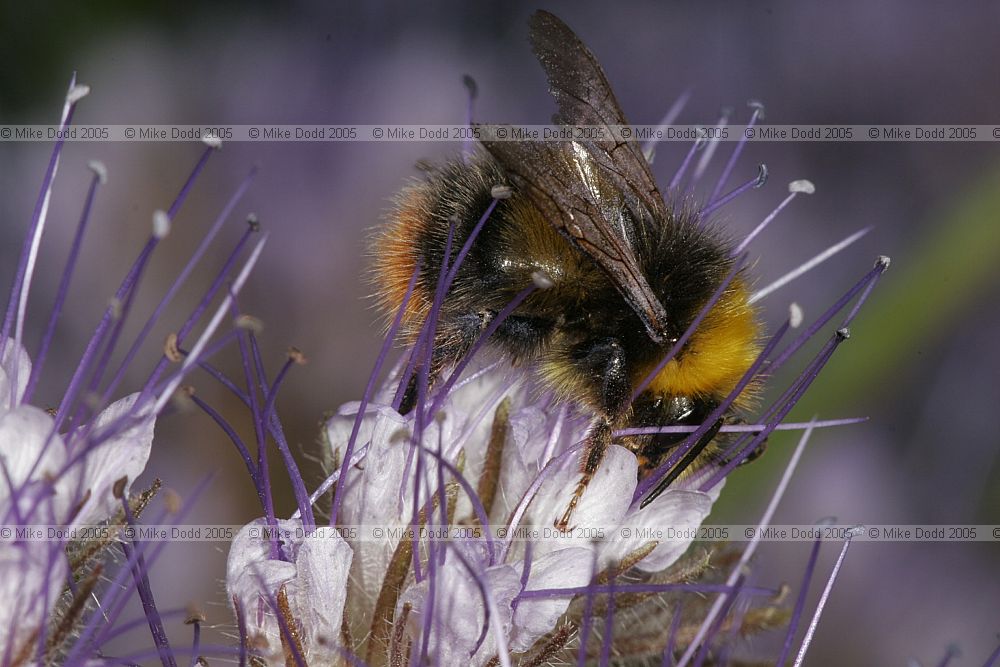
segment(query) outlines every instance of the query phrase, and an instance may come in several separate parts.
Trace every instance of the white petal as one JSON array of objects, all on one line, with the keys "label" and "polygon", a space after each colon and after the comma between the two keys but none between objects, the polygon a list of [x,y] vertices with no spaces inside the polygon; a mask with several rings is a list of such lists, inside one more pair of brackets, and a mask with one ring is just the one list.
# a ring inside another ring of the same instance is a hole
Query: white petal
[{"label": "white petal", "polygon": [[[446,403],[446,409],[452,412],[467,415],[475,414],[482,406],[499,396],[516,391],[518,383],[524,372],[509,368],[509,364],[501,363],[487,369],[482,366],[475,368],[476,364],[471,364],[450,394]],[[465,380],[473,375],[477,376],[469,382]],[[484,364],[489,365],[484,357]]]},{"label": "white petal", "polygon": [[0,358],[0,410],[5,410],[10,407],[12,390],[11,383],[14,376],[15,363],[17,370],[17,384],[15,404],[19,404],[25,391],[31,372],[32,367],[30,359],[23,345],[15,346],[14,340],[9,338],[0,342],[3,348],[3,354]]},{"label": "white petal", "polygon": [[530,404],[513,412],[510,420],[511,436],[504,451],[498,500],[494,505],[492,520],[499,523],[506,520],[547,463],[551,458],[560,454],[585,438],[589,424],[587,420],[581,420],[572,407],[566,406],[562,409],[550,405],[545,411]]},{"label": "white petal", "polygon": [[[80,524],[100,521],[114,514],[121,502],[113,496],[112,489],[116,481],[124,476],[128,478],[125,490],[127,495],[133,481],[144,471],[150,454],[154,433],[155,417],[147,414],[140,419],[140,413],[127,417],[135,424],[109,438],[96,447],[89,451],[81,465],[83,470],[80,483],[84,491],[90,490],[90,497],[73,523]],[[96,417],[91,433],[99,434],[103,428],[130,413],[139,395],[135,393],[111,404]]]},{"label": "white petal", "polygon": [[546,414],[536,407],[530,406],[511,412],[509,433],[504,448],[497,498],[491,512],[491,519],[498,522],[506,519],[544,466],[542,459],[547,441],[553,427]]},{"label": "white petal", "polygon": [[230,602],[235,598],[244,610],[247,633],[249,637],[265,639],[270,649],[278,656],[281,651],[280,628],[270,604],[277,590],[295,576],[295,567],[293,563],[269,559],[269,542],[261,537],[266,526],[265,519],[258,519],[243,527],[231,544],[227,564],[227,589]]},{"label": "white petal", "polygon": [[[366,427],[370,421],[370,452],[361,465],[348,471],[348,479],[337,487],[346,486],[347,492],[345,499],[345,519],[350,518],[353,522],[371,525],[397,524],[402,517],[408,520],[412,507],[400,507],[398,500],[409,449],[410,429],[408,421],[390,409],[380,410],[375,419],[365,418]],[[405,495],[410,498],[412,493]],[[411,475],[413,466],[411,461]]]},{"label": "white petal", "polygon": [[[573,547],[552,552],[532,561],[526,591],[534,590],[583,587],[590,581],[593,568],[593,557],[589,549]],[[554,629],[556,623],[569,606],[573,596],[540,599],[522,599],[514,612],[510,646],[511,652],[521,652],[531,647],[537,639]],[[518,562],[515,567],[523,569],[523,562]]]},{"label": "white petal", "polygon": [[[386,523],[397,524],[400,514],[398,504],[399,491],[406,459],[406,453],[410,430],[408,421],[390,408],[379,408],[376,413],[366,416],[362,423],[355,449],[369,443],[369,453],[362,462],[348,470],[347,479],[338,482],[338,491],[343,488],[346,495],[342,506],[344,514],[338,520],[343,523],[382,525]],[[332,445],[344,454],[354,417],[350,415],[332,419],[327,431]]]},{"label": "white petal", "polygon": [[[341,406],[337,412],[326,424],[327,441],[334,450],[339,450],[340,457],[344,456],[360,402],[351,402]],[[391,410],[391,408],[377,405],[368,405],[367,413],[360,426],[355,447],[355,452],[371,440],[372,429],[375,423],[375,415],[381,410]]]},{"label": "white petal", "polygon": [[[346,483],[337,483],[345,495],[339,522],[344,525],[357,525],[389,529],[409,525],[412,518],[417,453],[410,454],[410,419],[403,417],[389,407],[379,407],[376,413],[365,418],[361,432],[369,434],[370,446],[369,453],[360,465],[350,469]],[[356,545],[352,585],[370,592],[378,590],[399,538],[398,532],[394,534],[387,533],[385,541],[363,541]],[[450,442],[453,437],[449,420],[443,424],[433,421],[426,428],[424,438],[425,447],[438,447],[438,433],[442,433],[442,443]],[[424,483],[421,499],[422,503],[427,501],[427,488],[437,489],[437,464],[431,456],[425,454],[423,458]],[[339,446],[343,453],[345,446],[342,442]],[[402,487],[403,503],[399,502]],[[341,433],[350,429],[339,427]],[[358,446],[365,444],[359,437]]]}]

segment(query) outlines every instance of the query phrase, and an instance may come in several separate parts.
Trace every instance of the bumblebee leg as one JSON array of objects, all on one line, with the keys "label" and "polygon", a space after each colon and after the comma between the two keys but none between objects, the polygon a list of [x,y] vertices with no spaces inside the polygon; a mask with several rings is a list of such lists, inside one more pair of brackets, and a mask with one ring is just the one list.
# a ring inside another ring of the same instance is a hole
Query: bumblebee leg
[{"label": "bumblebee leg", "polygon": [[[768,439],[766,438],[761,442],[740,461],[738,465],[744,465],[755,460],[764,454],[767,448]],[[738,456],[740,452],[731,448],[725,448],[719,461],[724,465],[730,462],[734,458]],[[736,418],[726,423],[745,425],[747,421],[741,418]],[[738,441],[738,439],[734,438],[731,440]]]},{"label": "bumblebee leg", "polygon": [[[415,406],[418,396],[418,390],[417,379],[420,372],[414,372],[410,377],[399,408],[399,414],[404,415],[409,414]],[[429,377],[429,382],[432,383],[433,379]]]},{"label": "bumblebee leg", "polygon": [[768,443],[768,439],[765,439],[754,448],[744,460],[737,465],[744,465],[757,459],[763,455],[766,451]]},{"label": "bumblebee leg", "polygon": [[618,339],[608,338],[577,348],[573,353],[574,360],[580,369],[584,369],[593,376],[601,378],[599,401],[603,408],[603,415],[591,430],[581,464],[582,476],[564,514],[555,523],[556,528],[564,531],[568,529],[572,514],[598,468],[611,439],[613,418],[628,406],[630,394],[625,353]]},{"label": "bumblebee leg", "polygon": [[572,515],[598,468],[610,443],[612,432],[611,420],[607,417],[602,417],[593,427],[588,438],[581,464],[582,477],[575,490],[566,509],[561,517],[555,521],[554,526],[557,530],[568,531]]},{"label": "bumblebee leg", "polygon": [[[443,371],[463,358],[470,350],[496,315],[496,311],[488,310],[460,315],[442,314],[439,320],[428,378],[429,389],[433,387]],[[552,320],[531,316],[510,315],[501,323],[494,334],[493,340],[505,350],[516,363],[533,357],[546,342],[554,326]],[[410,377],[400,408],[400,413],[405,415],[413,410],[418,396],[418,379],[420,374],[419,369]]]},{"label": "bumblebee leg", "polygon": [[631,390],[629,383],[627,361],[622,344],[616,338],[605,338],[580,345],[571,350],[570,354],[577,371],[587,375],[595,379],[596,394],[592,397],[601,407],[603,414],[610,417],[618,415],[628,407]]},{"label": "bumblebee leg", "polygon": [[527,359],[533,358],[547,343],[555,326],[555,322],[551,319],[530,315],[511,314],[498,327],[494,335],[496,341],[510,356],[516,365]]}]

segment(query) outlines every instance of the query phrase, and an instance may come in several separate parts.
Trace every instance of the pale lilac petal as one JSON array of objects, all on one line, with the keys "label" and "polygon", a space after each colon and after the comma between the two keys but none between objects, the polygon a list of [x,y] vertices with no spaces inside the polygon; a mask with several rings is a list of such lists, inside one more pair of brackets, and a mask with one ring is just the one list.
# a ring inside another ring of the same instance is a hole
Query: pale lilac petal
[{"label": "pale lilac petal", "polygon": [[[357,446],[370,442],[368,454],[361,463],[349,470],[346,482],[338,482],[338,492],[346,493],[339,520],[341,524],[386,527],[400,525],[410,518],[403,513],[399,500],[402,481],[405,468],[409,428],[407,420],[389,407],[379,407],[375,413],[364,417]],[[356,546],[354,565],[356,583],[365,590],[379,587],[397,541],[388,536],[385,542],[361,541]],[[331,419],[328,430],[331,444],[343,453],[355,416],[346,414]],[[412,490],[407,490],[406,498],[412,497]]]},{"label": "pale lilac petal", "polygon": [[0,410],[5,410],[10,407],[12,390],[11,383],[14,376],[15,364],[17,369],[16,375],[17,383],[14,404],[19,404],[23,397],[32,369],[30,358],[22,345],[15,345],[14,340],[8,338],[0,344],[3,348],[3,352],[0,358]]},{"label": "pale lilac petal", "polygon": [[[48,447],[44,447],[47,438],[53,427],[53,418],[41,409],[28,405],[22,405],[12,410],[0,410],[0,455],[11,481],[16,487],[24,484],[28,479],[29,473],[33,480],[56,475],[64,464],[66,459],[65,445],[59,435],[53,438]],[[0,497],[5,497],[11,493],[5,477],[0,474]]]},{"label": "pale lilac petal", "polygon": [[[337,488],[346,494],[339,522],[344,525],[356,525],[389,529],[408,525],[412,519],[414,495],[413,491],[416,468],[416,454],[410,454],[411,420],[400,415],[389,407],[379,405],[374,413],[365,416],[360,433],[367,435],[368,441],[358,440],[359,445],[370,442],[369,453],[360,464],[350,469],[346,482],[339,482]],[[362,541],[356,545],[352,585],[363,586],[365,590],[378,589],[399,539],[399,532],[386,531],[384,541]],[[349,435],[350,429],[344,422],[353,423],[354,415],[346,414],[333,418],[328,431],[332,445],[344,451],[346,447],[345,431]],[[448,419],[442,423],[435,421],[428,424],[424,436],[425,447],[437,447],[439,431],[444,442],[450,442],[455,436]],[[424,490],[420,502],[427,502],[427,489],[437,489],[437,464],[431,456],[424,456]],[[338,442],[331,439],[343,436]]]},{"label": "pale lilac petal", "polygon": [[[241,529],[231,545],[227,563],[227,573],[226,582],[229,601],[237,600],[244,610],[247,636],[255,640],[255,646],[265,647],[277,657],[281,656],[280,627],[269,602],[275,591],[296,576],[294,563],[269,559],[268,542],[261,538],[267,523],[262,519],[257,519]],[[279,522],[283,529],[289,522]]]},{"label": "pale lilac petal", "polygon": [[624,559],[654,539],[650,535],[659,535],[658,545],[635,567],[648,572],[662,571],[671,565],[689,548],[701,525],[710,512],[721,488],[721,483],[709,493],[691,490],[669,489],[644,509],[629,513],[622,522],[622,527],[629,529],[629,539],[622,537],[622,530],[614,531],[602,547],[599,558],[600,567],[604,568]]},{"label": "pale lilac petal", "polygon": [[520,499],[544,466],[543,456],[548,437],[552,430],[551,420],[545,412],[533,406],[526,406],[511,413],[510,420],[510,430],[504,449],[497,499],[491,511],[491,519],[500,522],[505,520],[515,508]]},{"label": "pale lilac petal", "polygon": [[[326,423],[326,432],[327,440],[333,450],[339,450],[339,455],[343,456],[352,430],[360,402],[355,401],[341,405],[336,414]],[[368,407],[359,429],[355,451],[372,440],[372,430],[375,424],[377,415],[383,411],[390,414],[395,412],[390,407],[372,403]],[[401,416],[399,421],[401,426],[404,421]]]},{"label": "pale lilac petal", "polygon": [[[81,496],[89,489],[90,497],[73,523],[80,524],[100,521],[116,512],[119,504],[112,491],[115,481],[127,476],[128,481],[125,487],[125,494],[129,492],[132,483],[144,470],[150,454],[154,434],[155,416],[146,416],[141,419],[136,415],[137,421],[125,430],[112,436],[90,451],[82,463]],[[96,417],[91,433],[97,433],[131,411],[140,394],[136,393],[119,400],[109,406]]]},{"label": "pale lilac petal", "polygon": [[296,619],[302,624],[304,635],[309,637],[311,648],[308,652],[310,659],[321,657],[316,654],[326,647],[324,662],[332,662],[339,656],[332,648],[340,642],[343,612],[347,594],[347,587],[353,551],[346,541],[333,529],[328,527],[319,529],[301,542],[295,561],[296,576],[289,588],[291,606],[297,614]]},{"label": "pale lilac petal", "polygon": [[[49,437],[54,423],[52,417],[41,409],[28,405],[20,405],[12,410],[0,410],[0,461],[6,470],[6,475],[0,475],[0,518],[8,518],[13,492],[17,489],[19,499],[18,506],[23,518],[34,523],[64,524],[74,514],[88,487],[83,484],[83,468],[79,465],[64,471],[69,458],[63,438],[57,434]],[[40,495],[46,499],[41,504],[35,502]],[[8,484],[8,478],[13,485],[13,490]]]},{"label": "pale lilac petal", "polygon": [[[572,515],[570,526],[581,529],[608,530],[619,524],[629,507],[636,484],[638,465],[635,455],[620,446],[612,445],[608,449],[598,469]],[[557,470],[543,483],[529,508],[525,523],[536,527],[540,530],[551,529],[565,511],[581,477],[579,468],[582,452],[564,458]],[[576,530],[564,538],[545,539],[537,544],[535,554],[539,557],[553,550],[580,545]]]},{"label": "pale lilac petal", "polygon": [[[488,634],[479,649],[473,653],[486,620],[486,604],[474,578],[456,558],[450,558],[445,566],[438,569],[436,576],[436,590],[433,613],[433,627],[428,648],[430,664],[467,667],[484,665],[498,652],[498,645],[493,627],[497,622],[508,637],[512,626],[512,603],[520,588],[519,574],[511,565],[500,565],[489,568],[482,577],[494,598],[500,619],[491,619]],[[416,651],[421,641],[421,624],[426,612],[428,582],[426,578],[421,584],[408,588],[399,600],[396,613],[400,618],[403,605],[409,604],[411,608],[407,623],[407,631]]]},{"label": "pale lilac petal", "polygon": [[324,527],[306,536],[300,521],[279,521],[283,547],[292,561],[269,560],[269,543],[261,538],[266,525],[263,519],[258,519],[243,528],[232,543],[227,564],[227,589],[231,601],[234,597],[244,609],[248,636],[255,640],[255,646],[264,646],[263,657],[268,664],[284,664],[281,637],[281,627],[272,608],[280,590],[284,586],[291,613],[299,629],[306,661],[312,664],[332,664],[339,656],[336,647],[339,643],[349,573],[353,553],[351,548],[336,531]]},{"label": "pale lilac petal", "polygon": [[[485,405],[503,395],[518,396],[523,388],[518,373],[512,371],[509,366],[501,363],[495,368],[484,369],[482,365],[477,369],[467,369],[462,380],[457,383],[449,395],[445,405],[445,410],[462,415],[473,415]],[[475,379],[465,381],[474,375]]]},{"label": "pale lilac petal", "polygon": [[[593,558],[590,549],[574,547],[552,552],[533,560],[526,588],[529,591],[534,590],[583,587],[590,581],[593,570]],[[531,647],[537,639],[554,629],[557,621],[565,612],[574,596],[539,599],[521,599],[513,616],[513,628],[509,647],[512,652],[521,652]],[[515,567],[523,567],[523,563],[518,563]]]},{"label": "pale lilac petal", "polygon": [[0,550],[0,599],[4,600],[0,607],[0,656],[17,655],[25,643],[36,640],[36,632],[47,619],[62,590],[68,569],[65,557],[57,544],[53,551],[53,543],[43,540],[29,540],[21,543],[7,543]]}]

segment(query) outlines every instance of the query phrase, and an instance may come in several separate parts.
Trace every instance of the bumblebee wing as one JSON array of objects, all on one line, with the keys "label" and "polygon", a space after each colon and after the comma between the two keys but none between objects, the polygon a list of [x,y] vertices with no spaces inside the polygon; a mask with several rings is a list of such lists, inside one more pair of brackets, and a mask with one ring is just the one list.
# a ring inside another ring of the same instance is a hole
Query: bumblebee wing
[{"label": "bumblebee wing", "polygon": [[591,52],[568,26],[553,14],[539,10],[531,17],[529,37],[535,54],[546,73],[551,93],[557,102],[559,111],[553,119],[560,125],[588,125],[604,127],[608,141],[586,142],[586,146],[614,186],[622,193],[629,193],[657,220],[667,220],[668,216],[665,204],[639,145],[634,141],[615,141],[607,126],[628,124],[601,66]]},{"label": "bumblebee wing", "polygon": [[[500,162],[518,189],[527,195],[548,220],[590,256],[608,275],[643,322],[651,338],[660,343],[665,337],[667,316],[640,269],[633,249],[634,219],[668,220],[666,208],[642,152],[636,143],[610,140],[579,142],[483,142],[487,150]],[[546,72],[551,91],[560,109],[554,120],[563,125],[591,125],[605,127],[605,136],[612,137],[606,126],[627,124],[598,60],[562,21],[546,11],[537,11],[530,20],[530,39],[535,53]],[[625,206],[631,208],[632,218],[623,215]]]},{"label": "bumblebee wing", "polygon": [[551,223],[597,263],[605,271],[644,324],[650,337],[660,343],[665,337],[667,314],[649,285],[636,260],[632,244],[633,231],[630,218],[625,215],[621,194],[610,185],[587,149],[578,142],[537,142],[487,141],[483,145],[504,168],[515,187],[532,202]]}]

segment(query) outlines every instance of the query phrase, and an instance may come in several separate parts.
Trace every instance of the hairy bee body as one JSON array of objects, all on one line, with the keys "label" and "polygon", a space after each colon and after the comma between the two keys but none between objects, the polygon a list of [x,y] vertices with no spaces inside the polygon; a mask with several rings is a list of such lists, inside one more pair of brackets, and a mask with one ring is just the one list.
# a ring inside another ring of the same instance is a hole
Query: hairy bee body
[{"label": "hairy bee body", "polygon": [[[567,528],[574,508],[597,469],[615,429],[629,426],[700,425],[734,390],[758,354],[758,328],[744,275],[739,272],[717,299],[709,303],[734,267],[729,244],[694,212],[698,209],[662,199],[643,151],[635,142],[606,133],[600,138],[577,141],[482,140],[482,150],[465,160],[427,169],[424,179],[404,190],[389,224],[375,241],[376,277],[381,305],[390,316],[400,308],[417,265],[422,269],[404,315],[404,332],[413,341],[430,314],[443,266],[454,267],[461,249],[491,206],[495,206],[458,269],[436,312],[431,358],[424,361],[432,386],[446,367],[462,358],[498,317],[490,343],[516,362],[530,365],[557,396],[593,410],[594,422],[580,466],[581,480],[557,526]],[[563,21],[543,10],[530,19],[529,37],[559,109],[553,120],[559,125],[608,128],[628,125],[598,60]],[[751,384],[711,426],[643,502],[648,502],[699,460],[717,456],[723,439],[717,430],[747,404]],[[640,456],[640,474],[646,474],[683,435],[632,436],[624,442]],[[412,379],[400,409],[410,411],[417,397],[417,381]],[[646,383],[677,342],[686,335],[684,346]],[[509,186],[510,196],[494,200],[495,186]],[[699,313],[711,306],[695,331],[687,332]],[[499,315],[526,293],[524,300],[504,318]]]},{"label": "hairy bee body", "polygon": [[[757,328],[742,275],[737,277],[684,348],[633,403],[630,399],[634,389],[657,366],[713,293],[732,267],[728,244],[687,209],[671,210],[669,220],[629,217],[630,239],[637,262],[669,317],[666,341],[652,341],[642,322],[606,273],[548,221],[529,199],[515,190],[509,198],[500,200],[475,239],[441,305],[437,320],[431,378],[462,357],[498,313],[542,275],[552,286],[534,291],[498,327],[490,343],[516,362],[532,366],[559,398],[587,406],[614,428],[700,423],[730,392],[757,353]],[[375,241],[376,280],[383,310],[390,314],[400,307],[408,282],[419,260],[422,270],[404,317],[404,330],[412,343],[431,308],[442,265],[452,266],[462,246],[493,201],[492,189],[509,181],[502,167],[486,153],[479,153],[467,164],[458,160],[427,171],[424,179],[403,191],[389,223]],[[683,437],[663,435],[632,438],[627,443],[642,456],[643,468],[654,466],[664,452]],[[628,203],[611,194],[608,203],[629,212]],[[450,233],[451,255],[444,261]]]}]

